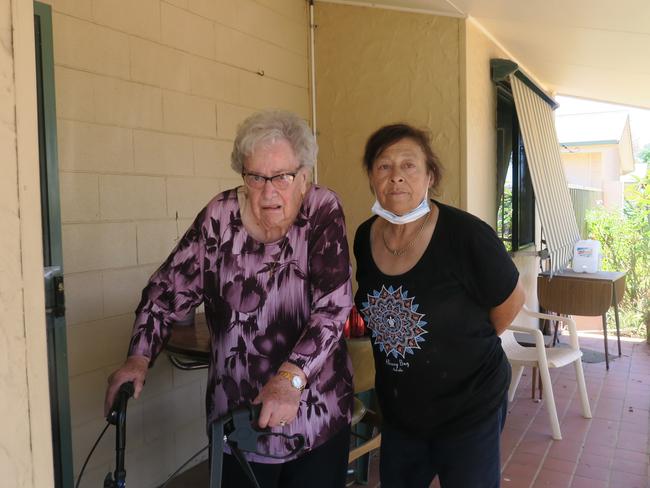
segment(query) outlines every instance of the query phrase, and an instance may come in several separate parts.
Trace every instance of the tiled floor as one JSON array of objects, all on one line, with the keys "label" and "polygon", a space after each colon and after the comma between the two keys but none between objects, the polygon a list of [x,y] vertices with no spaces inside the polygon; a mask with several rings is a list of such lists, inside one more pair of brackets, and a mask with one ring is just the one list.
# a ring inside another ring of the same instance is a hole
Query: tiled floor
[{"label": "tiled floor", "polygon": [[[530,369],[518,389],[516,398],[511,407],[502,439],[502,461],[503,465],[502,486],[506,488],[536,488],[543,487],[566,488],[650,488],[649,454],[650,450],[649,422],[650,418],[650,346],[644,342],[622,342],[622,357],[610,362],[610,371],[606,371],[604,363],[583,363],[593,417],[591,420],[582,418],[574,371],[571,366],[551,371],[555,398],[563,437],[561,441],[551,440],[548,414],[543,402],[535,403],[531,398]],[[581,337],[580,345],[600,352],[603,348],[603,339]],[[614,341],[609,342],[610,351],[616,350]]]},{"label": "tiled floor", "polygon": [[[551,372],[563,440],[552,441],[548,415],[543,402],[536,402],[531,399],[531,370],[526,371],[510,409],[502,439],[502,488],[650,488],[650,468],[649,464],[650,444],[649,422],[650,418],[650,346],[644,342],[622,342],[622,357],[610,362],[610,371],[606,371],[604,362],[584,365],[593,418],[589,420],[582,417],[573,368],[569,366]],[[371,477],[369,487],[378,488],[378,454],[373,454],[371,462]],[[603,348],[602,338],[580,338],[581,346],[599,351]],[[174,486],[201,486],[194,482]],[[610,351],[615,350],[615,342],[610,340]],[[440,486],[435,480],[431,488]]]},{"label": "tiled floor", "polygon": [[[610,371],[606,372],[605,363],[583,363],[593,418],[589,420],[582,417],[573,366],[551,370],[554,394],[563,437],[561,441],[552,440],[548,414],[543,402],[535,402],[531,397],[531,369],[526,370],[517,391],[516,397],[510,408],[502,439],[502,488],[650,488],[650,467],[649,463],[650,445],[649,423],[650,417],[650,346],[644,342],[622,342],[622,357],[610,362]],[[580,337],[580,347],[603,351],[603,338]],[[370,487],[378,487],[378,455],[372,458]],[[615,341],[609,341],[610,352],[616,350]],[[439,486],[436,480],[430,487],[435,488]]]}]

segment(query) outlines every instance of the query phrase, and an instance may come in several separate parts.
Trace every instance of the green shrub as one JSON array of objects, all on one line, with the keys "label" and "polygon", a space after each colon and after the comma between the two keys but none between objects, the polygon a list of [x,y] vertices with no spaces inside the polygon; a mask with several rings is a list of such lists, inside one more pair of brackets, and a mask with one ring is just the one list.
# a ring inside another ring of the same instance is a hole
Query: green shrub
[{"label": "green shrub", "polygon": [[[626,271],[626,293],[620,306],[622,325],[628,335],[647,337],[648,325],[650,321],[650,176],[648,172],[644,178],[639,179],[626,190],[624,207],[622,211],[604,209],[600,207],[590,210],[587,215],[587,227],[590,238],[601,241],[603,256],[603,269],[613,271]],[[607,322],[613,327],[614,320]]]}]

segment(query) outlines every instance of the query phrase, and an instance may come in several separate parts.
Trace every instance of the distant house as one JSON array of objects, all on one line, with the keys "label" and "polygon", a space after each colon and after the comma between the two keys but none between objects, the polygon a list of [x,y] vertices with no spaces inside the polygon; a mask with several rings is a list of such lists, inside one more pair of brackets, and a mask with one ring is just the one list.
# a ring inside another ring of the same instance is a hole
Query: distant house
[{"label": "distant house", "polygon": [[623,203],[623,192],[624,184],[620,177],[635,170],[634,154],[627,111],[564,115],[555,117],[558,140],[561,146],[561,155],[568,184],[574,190],[602,192],[599,199],[606,208],[621,208]]},{"label": "distant house", "polygon": [[634,171],[634,155],[629,123],[629,117],[626,111],[562,115],[556,116],[556,130],[561,149],[561,157],[579,229],[583,238],[587,237],[585,218],[586,210],[600,204],[611,209],[621,209],[623,204],[624,183],[621,177]]}]

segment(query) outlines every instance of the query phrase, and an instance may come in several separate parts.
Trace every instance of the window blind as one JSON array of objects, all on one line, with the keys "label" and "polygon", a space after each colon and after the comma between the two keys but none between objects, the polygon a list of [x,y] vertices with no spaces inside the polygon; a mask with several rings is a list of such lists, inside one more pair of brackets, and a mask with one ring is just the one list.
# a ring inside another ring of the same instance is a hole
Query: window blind
[{"label": "window blind", "polygon": [[543,229],[550,261],[550,269],[551,273],[565,268],[571,259],[575,243],[579,240],[580,236],[560,155],[556,132],[552,107],[514,73],[509,76],[531,176],[541,223]]}]

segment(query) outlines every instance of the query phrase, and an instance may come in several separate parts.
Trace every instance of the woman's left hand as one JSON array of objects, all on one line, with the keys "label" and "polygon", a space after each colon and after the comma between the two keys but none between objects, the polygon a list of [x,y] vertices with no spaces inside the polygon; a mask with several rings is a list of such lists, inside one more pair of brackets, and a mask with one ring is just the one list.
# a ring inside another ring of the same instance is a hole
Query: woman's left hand
[{"label": "woman's left hand", "polygon": [[[275,375],[266,383],[253,403],[256,404],[263,403],[258,420],[258,424],[260,428],[283,426],[293,421],[296,417],[300,402],[302,392],[292,386],[289,380],[284,377],[279,375]],[[290,365],[290,367],[285,367],[286,363],[278,370],[288,371],[294,374],[301,374],[304,378],[304,373],[294,365]],[[294,372],[296,368],[300,373]]]}]

